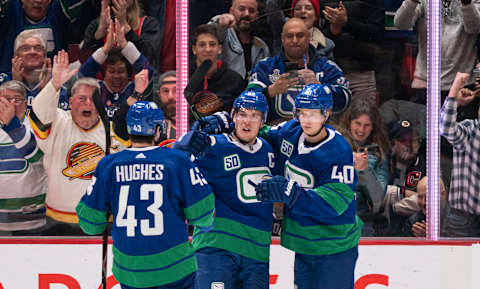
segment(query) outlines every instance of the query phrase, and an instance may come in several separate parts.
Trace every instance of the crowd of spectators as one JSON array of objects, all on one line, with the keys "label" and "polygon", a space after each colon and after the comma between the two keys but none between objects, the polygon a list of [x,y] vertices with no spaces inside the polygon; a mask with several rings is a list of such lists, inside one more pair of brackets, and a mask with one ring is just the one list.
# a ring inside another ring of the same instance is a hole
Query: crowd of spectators
[{"label": "crowd of spectators", "polygon": [[[329,0],[260,0],[200,1],[190,0],[191,53],[189,79],[184,95],[190,106],[191,123],[200,117],[223,111],[230,112],[235,98],[244,90],[260,91],[267,97],[269,109],[266,125],[273,125],[294,118],[294,99],[303,86],[314,83],[329,84],[333,97],[333,114],[328,122],[346,137],[353,149],[355,169],[359,179],[356,191],[357,213],[364,223],[362,236],[425,236],[425,199],[430,190],[426,185],[426,144],[427,28],[425,0]],[[138,99],[154,101],[163,110],[166,125],[161,137],[171,143],[176,139],[175,1],[125,0],[6,0],[0,3],[0,153],[0,182],[5,185],[0,197],[0,235],[59,235],[80,234],[74,208],[90,183],[97,163],[109,148],[112,153],[130,145],[125,117],[129,107]],[[442,235],[478,237],[480,220],[477,176],[479,87],[472,72],[478,62],[477,39],[480,32],[480,0],[442,0],[442,52],[441,95],[444,106],[442,110]],[[101,126],[99,109],[106,111],[105,125]],[[94,17],[83,17],[88,11],[97,13]]]}]

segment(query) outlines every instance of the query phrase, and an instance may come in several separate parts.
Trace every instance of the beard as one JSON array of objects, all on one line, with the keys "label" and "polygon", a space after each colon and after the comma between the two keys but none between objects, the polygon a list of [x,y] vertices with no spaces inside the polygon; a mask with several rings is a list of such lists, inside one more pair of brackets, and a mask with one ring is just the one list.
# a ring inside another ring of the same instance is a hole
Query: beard
[{"label": "beard", "polygon": [[[247,32],[251,31],[252,25],[252,20],[249,18],[242,18],[237,22],[236,27],[236,29],[241,32]],[[244,22],[241,21],[246,21],[246,23]]]},{"label": "beard", "polygon": [[159,105],[164,114],[165,119],[172,120],[173,120],[176,115],[176,103],[177,102],[174,101],[165,103],[160,102]]}]

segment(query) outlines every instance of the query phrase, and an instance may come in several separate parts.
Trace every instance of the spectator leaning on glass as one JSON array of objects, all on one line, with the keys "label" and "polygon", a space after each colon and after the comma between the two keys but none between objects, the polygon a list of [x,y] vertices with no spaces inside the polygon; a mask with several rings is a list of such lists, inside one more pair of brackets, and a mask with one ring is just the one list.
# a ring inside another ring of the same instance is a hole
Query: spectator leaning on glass
[{"label": "spectator leaning on glass", "polygon": [[448,217],[445,232],[448,237],[480,237],[480,166],[479,162],[480,158],[480,119],[466,119],[457,123],[457,110],[458,104],[466,96],[462,90],[469,78],[469,74],[458,72],[448,95],[442,107],[440,129],[442,136],[446,138],[453,147],[453,167],[449,195],[449,199],[450,213]]},{"label": "spectator leaning on glass", "polygon": [[[93,102],[93,96],[98,97],[100,87],[96,79],[90,78],[79,78],[72,87],[72,95],[70,99],[71,110],[67,111],[57,108],[60,87],[77,72],[68,70],[68,54],[62,50],[54,57],[52,73],[52,79],[33,101],[32,110],[29,115],[39,146],[44,153],[48,182],[48,189],[46,201],[47,209],[47,228],[45,234],[83,234],[78,225],[78,219],[75,213],[75,207],[88,186],[97,164],[105,154],[106,144],[106,133],[104,127],[100,122],[98,113]],[[121,146],[113,137],[111,146],[113,150],[121,150]]]},{"label": "spectator leaning on glass", "polygon": [[345,137],[350,140],[354,153],[354,163],[359,179],[356,189],[356,195],[357,213],[364,223],[362,232],[362,236],[376,236],[381,235],[381,232],[377,232],[375,223],[379,212],[383,204],[386,188],[389,181],[390,172],[388,155],[389,147],[384,125],[377,108],[373,106],[368,102],[360,99],[355,99],[343,115],[340,125],[340,130]]},{"label": "spectator leaning on glass", "polygon": [[31,104],[34,98],[50,79],[50,72],[51,60],[47,57],[46,44],[42,34],[35,30],[26,30],[17,35],[15,40],[14,53],[14,57],[12,60],[12,68],[11,72],[0,74],[0,83],[11,80],[16,80],[21,82],[24,84],[27,94],[27,111],[31,111]]},{"label": "spectator leaning on glass", "polygon": [[0,235],[32,235],[39,234],[46,223],[45,212],[46,177],[41,158],[43,154],[38,147],[33,133],[27,119],[25,122],[26,104],[26,91],[23,85],[17,81],[9,81],[0,85],[0,146],[1,150],[0,157],[0,182],[2,186],[2,193],[0,199]]},{"label": "spectator leaning on glass", "polygon": [[46,50],[50,58],[60,50],[67,48],[68,31],[69,23],[76,21],[86,1],[82,0],[5,0],[0,2],[0,42],[0,73],[5,72],[10,72],[12,69],[13,48],[15,39],[19,33],[25,30],[34,30],[41,34],[46,44]]},{"label": "spectator leaning on glass", "polygon": [[257,0],[234,0],[230,8],[229,13],[222,14],[214,17],[210,22],[218,24],[220,36],[220,42],[222,45],[222,52],[220,59],[228,64],[230,69],[234,70],[243,77],[248,79],[251,69],[261,60],[270,56],[269,48],[263,40],[253,35],[253,25],[258,15],[258,5]]},{"label": "spectator leaning on glass", "polygon": [[296,18],[292,18],[284,24],[281,37],[283,46],[282,54],[260,61],[252,71],[248,89],[261,90],[268,100],[270,112],[267,123],[277,123],[293,117],[293,104],[296,96],[306,84],[328,84],[331,88],[334,103],[333,112],[340,112],[344,110],[348,107],[350,100],[350,92],[348,89],[348,83],[345,79],[341,70],[334,62],[327,60],[316,54],[316,50],[310,44],[310,33],[303,20]]}]

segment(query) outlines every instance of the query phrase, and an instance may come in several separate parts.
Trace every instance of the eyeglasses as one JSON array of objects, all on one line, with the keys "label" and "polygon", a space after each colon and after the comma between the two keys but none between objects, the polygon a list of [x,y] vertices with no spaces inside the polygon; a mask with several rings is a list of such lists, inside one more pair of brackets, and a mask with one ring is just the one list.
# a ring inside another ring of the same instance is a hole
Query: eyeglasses
[{"label": "eyeglasses", "polygon": [[5,99],[11,103],[18,104],[22,103],[23,102],[27,100],[23,97],[15,97],[0,95],[0,97],[4,98]]},{"label": "eyeglasses", "polygon": [[27,45],[23,45],[19,47],[18,46],[18,51],[21,52],[26,53],[33,49],[35,53],[36,52],[44,52],[45,49],[44,48],[42,45],[37,45],[33,46]]}]

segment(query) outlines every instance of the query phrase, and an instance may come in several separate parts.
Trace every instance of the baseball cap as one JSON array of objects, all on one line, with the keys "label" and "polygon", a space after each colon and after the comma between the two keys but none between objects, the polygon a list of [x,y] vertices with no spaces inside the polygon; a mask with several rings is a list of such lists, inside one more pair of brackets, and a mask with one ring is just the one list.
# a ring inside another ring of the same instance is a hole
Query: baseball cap
[{"label": "baseball cap", "polygon": [[392,140],[400,138],[402,136],[407,133],[411,133],[414,131],[413,126],[411,122],[407,120],[399,120],[394,122],[389,125],[389,138]]}]

